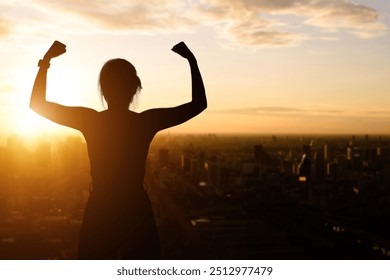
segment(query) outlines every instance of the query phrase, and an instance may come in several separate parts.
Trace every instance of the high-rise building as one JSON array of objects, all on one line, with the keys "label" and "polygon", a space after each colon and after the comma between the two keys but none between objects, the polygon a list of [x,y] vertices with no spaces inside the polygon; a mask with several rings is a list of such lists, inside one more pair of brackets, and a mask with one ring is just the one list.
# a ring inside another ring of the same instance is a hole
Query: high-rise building
[{"label": "high-rise building", "polygon": [[329,148],[327,144],[325,144],[324,147],[324,151],[323,155],[324,161],[328,161],[329,159],[329,150],[328,150]]},{"label": "high-rise building", "polygon": [[311,176],[311,145],[304,144],[303,147],[303,155],[302,155],[300,163],[298,165],[298,171],[299,181],[304,182],[310,182]]},{"label": "high-rise building", "polygon": [[184,175],[189,174],[191,169],[191,155],[189,151],[183,151],[181,155],[181,168]]},{"label": "high-rise building", "polygon": [[326,167],[324,157],[325,152],[319,151],[320,152],[315,153],[314,159],[315,167],[315,179],[320,182],[324,180],[326,176]]},{"label": "high-rise building", "polygon": [[262,145],[255,145],[254,148],[254,155],[255,161],[259,163],[260,161],[261,163],[263,153],[263,149]]},{"label": "high-rise building", "polygon": [[51,158],[51,147],[50,143],[45,141],[41,141],[38,145],[36,151],[36,162],[38,166],[45,167],[50,164]]}]

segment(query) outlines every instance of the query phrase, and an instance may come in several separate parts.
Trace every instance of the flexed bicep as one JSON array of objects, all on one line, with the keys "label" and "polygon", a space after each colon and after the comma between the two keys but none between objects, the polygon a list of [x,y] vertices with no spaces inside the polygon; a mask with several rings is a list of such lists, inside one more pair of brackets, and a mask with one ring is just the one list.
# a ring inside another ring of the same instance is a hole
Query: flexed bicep
[{"label": "flexed bicep", "polygon": [[59,124],[77,129],[81,129],[86,121],[92,117],[96,112],[94,110],[82,107],[70,107],[47,101],[46,96],[46,84],[48,68],[50,67],[50,60],[66,52],[66,48],[65,45],[57,41],[55,41],[44,56],[43,59],[39,61],[39,68],[33,87],[30,102],[30,108],[39,114],[48,119]]},{"label": "flexed bicep", "polygon": [[41,106],[39,105],[32,107],[33,110],[42,116],[58,124],[73,128],[78,130],[82,130],[91,119],[98,114],[95,110],[83,107],[70,107],[47,101]]},{"label": "flexed bicep", "polygon": [[80,107],[71,107],[65,106],[52,102],[46,100],[46,74],[47,70],[41,67],[38,73],[34,84],[32,93],[30,101],[30,108],[42,116],[56,123],[74,128],[79,129],[83,126],[83,124],[95,111],[91,109]]},{"label": "flexed bicep", "polygon": [[207,108],[207,101],[205,89],[195,56],[193,54],[185,44],[184,42],[181,42],[172,48],[172,50],[188,60],[191,72],[192,92],[192,100],[189,102],[179,106],[171,108],[152,109],[141,113],[147,122],[149,127],[157,131],[183,123],[197,115]]}]

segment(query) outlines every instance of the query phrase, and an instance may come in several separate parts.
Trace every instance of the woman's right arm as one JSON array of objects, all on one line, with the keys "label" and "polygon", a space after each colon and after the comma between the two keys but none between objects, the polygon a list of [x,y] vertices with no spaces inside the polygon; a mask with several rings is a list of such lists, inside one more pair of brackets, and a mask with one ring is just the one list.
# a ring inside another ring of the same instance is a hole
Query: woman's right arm
[{"label": "woman's right arm", "polygon": [[197,115],[207,108],[207,101],[205,89],[196,58],[193,54],[183,42],[181,42],[172,48],[172,50],[188,60],[191,72],[192,92],[192,100],[189,102],[179,106],[171,108],[166,108],[152,109],[141,113],[148,121],[148,125],[151,125],[157,131],[183,123]]},{"label": "woman's right arm", "polygon": [[192,88],[192,98],[191,105],[194,107],[196,115],[200,113],[207,108],[207,101],[206,94],[203,82],[197,62],[196,58],[193,54],[184,43],[185,42],[181,42],[175,46],[171,49],[175,52],[187,59],[189,63],[191,72]]},{"label": "woman's right arm", "polygon": [[96,113],[94,110],[82,107],[70,107],[47,101],[46,96],[46,84],[48,68],[50,67],[50,60],[55,57],[60,55],[65,52],[65,46],[59,42],[55,41],[44,57],[38,64],[39,68],[33,87],[30,102],[30,108],[39,114],[48,119],[59,124],[71,127],[76,129],[80,129],[90,114]]}]

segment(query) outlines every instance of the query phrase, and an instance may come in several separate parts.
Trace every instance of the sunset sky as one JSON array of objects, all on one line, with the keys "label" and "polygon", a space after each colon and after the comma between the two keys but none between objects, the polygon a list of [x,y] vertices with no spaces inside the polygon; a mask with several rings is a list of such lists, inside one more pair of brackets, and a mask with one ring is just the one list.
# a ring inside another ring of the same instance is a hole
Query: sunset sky
[{"label": "sunset sky", "polygon": [[51,61],[48,80],[48,97],[51,101],[74,106],[86,106],[99,110],[104,110],[98,91],[97,82],[100,69],[104,62],[111,58],[120,57],[127,59],[134,64],[142,81],[143,89],[133,109],[139,112],[149,108],[175,106],[191,100],[190,72],[188,62],[169,50],[178,42],[185,41],[197,57],[208,95],[208,109],[198,117],[178,127],[170,129],[170,133],[347,133],[390,134],[390,1],[384,0],[208,0],[186,1],[163,0],[117,1],[42,0],[24,1],[0,0],[0,134],[13,133],[31,135],[39,133],[72,132],[70,128],[62,128],[40,117],[29,109],[28,104],[32,86],[37,70],[37,63],[55,39],[67,45],[67,53]]}]

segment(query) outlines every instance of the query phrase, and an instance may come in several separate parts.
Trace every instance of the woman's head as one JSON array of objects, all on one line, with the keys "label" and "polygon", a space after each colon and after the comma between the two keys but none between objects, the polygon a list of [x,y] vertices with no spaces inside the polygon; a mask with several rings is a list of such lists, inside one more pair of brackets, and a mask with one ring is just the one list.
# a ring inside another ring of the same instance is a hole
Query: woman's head
[{"label": "woman's head", "polygon": [[124,107],[128,108],[133,99],[134,95],[142,89],[141,82],[137,74],[135,67],[131,63],[124,59],[116,58],[118,59],[113,59],[106,62],[100,71],[99,82],[101,93],[107,103],[109,107]]}]

